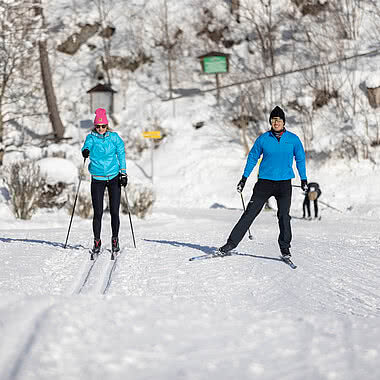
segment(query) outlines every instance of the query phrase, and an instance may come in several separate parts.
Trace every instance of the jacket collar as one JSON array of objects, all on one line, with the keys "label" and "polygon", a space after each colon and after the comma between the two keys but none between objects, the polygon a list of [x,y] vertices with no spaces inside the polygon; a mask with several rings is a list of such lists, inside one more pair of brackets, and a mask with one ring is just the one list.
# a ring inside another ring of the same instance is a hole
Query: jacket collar
[{"label": "jacket collar", "polygon": [[286,131],[285,126],[282,131],[278,132],[277,132],[272,129],[269,131],[272,135],[273,136],[277,138],[279,141],[282,136],[283,135],[284,135]]},{"label": "jacket collar", "polygon": [[100,139],[108,137],[110,135],[110,131],[108,131],[104,134],[102,135],[95,131],[92,131],[91,134],[96,137],[98,138],[102,138]]}]

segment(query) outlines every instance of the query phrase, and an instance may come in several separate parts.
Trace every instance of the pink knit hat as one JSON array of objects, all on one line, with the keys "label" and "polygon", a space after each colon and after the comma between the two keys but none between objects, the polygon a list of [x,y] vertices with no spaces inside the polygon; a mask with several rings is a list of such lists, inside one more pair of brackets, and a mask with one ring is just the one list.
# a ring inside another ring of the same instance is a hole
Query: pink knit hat
[{"label": "pink knit hat", "polygon": [[101,124],[105,125],[109,123],[108,122],[106,114],[106,110],[102,108],[97,108],[95,112],[96,115],[94,121],[94,125],[98,125]]}]

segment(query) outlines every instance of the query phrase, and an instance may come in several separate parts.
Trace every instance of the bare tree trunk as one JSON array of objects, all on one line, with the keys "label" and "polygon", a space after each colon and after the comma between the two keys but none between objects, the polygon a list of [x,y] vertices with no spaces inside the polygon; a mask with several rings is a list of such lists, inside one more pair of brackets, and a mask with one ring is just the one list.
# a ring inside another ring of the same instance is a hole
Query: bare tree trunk
[{"label": "bare tree trunk", "polygon": [[[0,112],[0,166],[1,166],[3,162],[4,152],[3,140],[4,126],[3,121],[2,112]],[[1,105],[1,101],[0,103]]]},{"label": "bare tree trunk", "polygon": [[169,97],[171,100],[173,91],[172,80],[172,68],[171,64],[172,58],[172,47],[170,43],[169,37],[168,24],[168,11],[167,0],[165,0],[164,3],[164,8],[165,16],[164,14],[165,20],[165,33],[166,43],[169,48],[168,49],[168,77],[169,93]]},{"label": "bare tree trunk", "polygon": [[240,23],[240,17],[239,12],[240,4],[240,0],[231,0],[230,9],[230,13],[233,14],[235,13],[235,18],[238,23]]},{"label": "bare tree trunk", "polygon": [[[41,73],[45,96],[49,115],[50,122],[51,122],[54,135],[57,139],[63,138],[64,132],[64,127],[60,117],[55,94],[50,67],[49,59],[46,40],[38,41],[38,46],[39,50],[40,60]],[[42,7],[36,7],[36,14],[40,14],[43,19],[43,12]],[[35,0],[35,3],[41,5],[41,0]]]},{"label": "bare tree trunk", "polygon": [[47,45],[46,41],[39,41],[38,45],[39,45],[41,72],[44,89],[45,96],[50,119],[55,137],[59,139],[63,138],[64,132],[64,127],[60,118],[53,84],[52,79],[47,49]]},{"label": "bare tree trunk", "polygon": [[241,133],[242,141],[245,153],[245,156],[248,156],[250,149],[248,143],[247,135],[248,123],[247,116],[248,118],[248,111],[245,106],[245,102],[246,100],[245,95],[241,90],[240,101],[240,121]]}]

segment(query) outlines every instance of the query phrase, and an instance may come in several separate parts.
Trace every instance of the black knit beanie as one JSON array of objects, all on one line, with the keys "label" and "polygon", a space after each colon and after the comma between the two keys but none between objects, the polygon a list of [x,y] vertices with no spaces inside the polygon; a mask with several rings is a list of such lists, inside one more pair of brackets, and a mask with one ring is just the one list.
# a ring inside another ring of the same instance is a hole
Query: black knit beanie
[{"label": "black knit beanie", "polygon": [[283,120],[285,126],[285,114],[283,110],[278,106],[277,106],[271,111],[269,121],[270,125],[271,123],[272,118],[277,117],[278,117]]}]

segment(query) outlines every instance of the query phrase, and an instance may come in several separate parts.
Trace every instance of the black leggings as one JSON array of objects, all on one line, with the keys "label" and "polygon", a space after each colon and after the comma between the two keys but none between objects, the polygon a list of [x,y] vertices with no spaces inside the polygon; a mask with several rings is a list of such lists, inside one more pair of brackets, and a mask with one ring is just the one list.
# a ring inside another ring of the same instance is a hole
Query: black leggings
[{"label": "black leggings", "polygon": [[108,188],[109,199],[109,203],[111,219],[112,237],[118,237],[119,230],[120,224],[119,212],[121,195],[121,187],[119,183],[119,176],[117,176],[111,180],[100,180],[92,179],[91,186],[91,194],[94,213],[93,220],[93,231],[95,239],[100,239],[101,229],[101,224],[103,212],[103,204],[105,188]]}]

